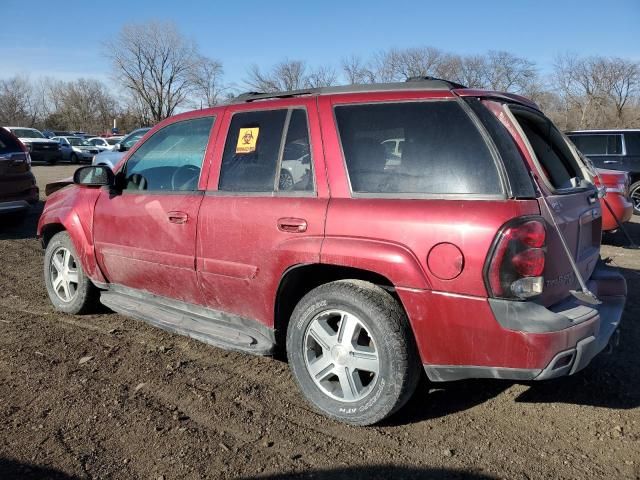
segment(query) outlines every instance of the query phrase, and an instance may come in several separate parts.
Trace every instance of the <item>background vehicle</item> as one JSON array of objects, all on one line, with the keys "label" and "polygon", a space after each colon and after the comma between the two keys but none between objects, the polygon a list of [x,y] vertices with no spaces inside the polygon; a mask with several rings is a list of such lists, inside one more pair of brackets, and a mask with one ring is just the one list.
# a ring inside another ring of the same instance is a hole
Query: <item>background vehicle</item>
[{"label": "background vehicle", "polygon": [[143,127],[133,131],[124,137],[117,143],[116,143],[111,151],[106,151],[102,152],[94,158],[92,164],[95,165],[106,165],[112,168],[117,164],[124,155],[124,153],[133,147],[151,128]]},{"label": "background vehicle", "polygon": [[[0,129],[0,217],[10,216],[17,218],[27,212],[30,206],[36,203],[39,197],[39,191],[34,177],[31,171],[30,157],[26,149],[13,134],[4,129]],[[0,220],[1,224],[6,220]]]},{"label": "background vehicle", "polygon": [[51,138],[57,136],[68,136],[72,135],[71,132],[67,131],[53,130],[45,130],[41,133],[48,138]]},{"label": "background vehicle", "polygon": [[58,142],[46,138],[41,132],[36,129],[31,128],[13,127],[4,127],[4,129],[9,131],[15,135],[24,145],[30,154],[31,159],[35,161],[43,161],[50,164],[54,164],[58,161],[62,159],[62,153]]},{"label": "background vehicle", "polygon": [[[477,378],[543,380],[579,372],[607,345],[617,330],[626,299],[626,280],[599,260],[602,215],[595,186],[588,181],[576,151],[535,104],[520,96],[465,88],[449,81],[421,79],[405,83],[340,87],[275,94],[245,94],[229,105],[180,114],[159,124],[128,152],[115,173],[105,165],[77,169],[73,186],[51,194],[37,228],[45,247],[44,278],[50,300],[57,309],[69,313],[88,312],[98,300],[118,312],[217,346],[264,355],[284,346],[293,375],[309,404],[331,418],[360,426],[375,423],[399,410],[413,393],[423,368],[432,382]],[[286,152],[309,146],[308,180],[281,184]],[[398,165],[388,169],[383,140],[404,138]]]},{"label": "background vehicle", "polygon": [[580,151],[592,161],[596,167],[603,169],[624,171],[629,172],[631,185],[629,191],[635,214],[640,214],[640,129],[621,129],[619,130],[583,130],[566,132],[567,135]]},{"label": "background vehicle", "polygon": [[92,162],[94,158],[100,151],[93,145],[81,137],[71,136],[64,136],[62,137],[54,137],[50,139],[59,142],[61,152],[64,160],[68,160],[72,163],[87,162]]},{"label": "background vehicle", "polygon": [[110,137],[106,138],[100,137],[94,137],[86,140],[93,145],[101,152],[106,150],[113,151],[115,147],[120,141],[124,137]]},{"label": "background vehicle", "polygon": [[629,176],[627,172],[602,169],[597,169],[598,176],[594,178],[594,184],[605,187],[605,196],[601,199],[603,219],[602,226],[602,230],[606,232],[618,230],[619,226],[615,216],[622,223],[628,222],[631,218],[633,214],[633,205],[629,199]]}]

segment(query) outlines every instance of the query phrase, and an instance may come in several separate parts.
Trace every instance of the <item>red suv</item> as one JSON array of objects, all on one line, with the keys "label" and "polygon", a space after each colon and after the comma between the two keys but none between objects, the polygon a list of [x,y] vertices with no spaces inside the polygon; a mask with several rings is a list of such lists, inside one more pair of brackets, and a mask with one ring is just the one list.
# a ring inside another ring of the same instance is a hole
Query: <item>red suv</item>
[{"label": "red suv", "polygon": [[[601,214],[596,187],[585,181],[584,167],[564,137],[531,101],[510,94],[467,89],[444,80],[426,79],[404,83],[324,88],[275,94],[245,94],[228,105],[177,115],[154,127],[115,167],[115,175],[106,165],[79,168],[72,184],[50,196],[37,228],[45,249],[44,276],[49,297],[57,309],[71,313],[88,312],[98,300],[115,311],[223,348],[265,355],[284,347],[294,376],[307,400],[325,415],[351,424],[370,425],[399,410],[412,394],[423,368],[431,381],[483,378],[539,380],[572,374],[584,368],[609,342],[619,324],[626,297],[625,278],[600,262]],[[399,148],[385,148],[391,138]]]}]

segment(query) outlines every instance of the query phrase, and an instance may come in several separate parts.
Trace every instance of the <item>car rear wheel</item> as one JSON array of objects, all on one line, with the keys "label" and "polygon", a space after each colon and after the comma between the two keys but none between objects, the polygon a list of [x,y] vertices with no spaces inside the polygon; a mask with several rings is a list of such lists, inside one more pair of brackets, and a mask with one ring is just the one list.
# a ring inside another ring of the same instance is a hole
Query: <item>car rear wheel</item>
[{"label": "car rear wheel", "polygon": [[402,407],[413,393],[420,377],[420,363],[409,325],[403,310],[396,300],[386,291],[368,282],[353,280],[342,280],[320,286],[308,293],[295,308],[289,324],[287,336],[287,353],[291,370],[306,399],[320,412],[331,418],[355,425],[371,425],[389,416]]},{"label": "car rear wheel", "polygon": [[45,251],[44,266],[44,276],[47,292],[52,303],[56,309],[70,314],[88,313],[96,310],[99,302],[99,291],[85,274],[74,247],[67,232],[60,232],[52,237]]},{"label": "car rear wheel", "polygon": [[635,215],[640,215],[640,180],[631,185],[630,190],[630,198],[633,205],[633,210]]}]

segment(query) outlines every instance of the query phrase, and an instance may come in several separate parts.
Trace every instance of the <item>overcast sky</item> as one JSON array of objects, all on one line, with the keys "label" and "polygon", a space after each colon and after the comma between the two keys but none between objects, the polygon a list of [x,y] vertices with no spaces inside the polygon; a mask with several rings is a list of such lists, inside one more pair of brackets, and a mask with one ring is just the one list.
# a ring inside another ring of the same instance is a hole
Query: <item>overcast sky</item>
[{"label": "overcast sky", "polygon": [[257,1],[245,0],[229,2],[201,1],[78,1],[0,0],[3,23],[0,33],[0,78],[24,72],[33,78],[45,75],[67,80],[81,77],[92,77],[108,80],[110,66],[102,55],[102,42],[114,36],[125,23],[142,22],[152,19],[174,21],[183,33],[194,38],[204,54],[222,61],[225,69],[225,80],[238,82],[244,78],[248,67],[254,63],[266,67],[285,58],[306,60],[310,66],[325,64],[339,65],[340,58],[351,53],[367,56],[373,52],[391,47],[431,46],[459,54],[483,53],[488,50],[506,50],[535,61],[542,73],[548,71],[557,53],[570,52],[582,55],[613,55],[640,60],[640,0],[616,1],[508,0],[500,1],[367,1],[363,2],[335,1]]}]

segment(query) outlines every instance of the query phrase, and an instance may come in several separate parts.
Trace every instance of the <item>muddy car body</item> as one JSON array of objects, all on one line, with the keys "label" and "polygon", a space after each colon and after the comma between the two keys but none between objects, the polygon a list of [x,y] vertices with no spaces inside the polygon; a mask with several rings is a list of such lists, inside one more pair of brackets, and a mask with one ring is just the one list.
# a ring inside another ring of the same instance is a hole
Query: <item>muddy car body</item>
[{"label": "muddy car body", "polygon": [[[37,228],[46,249],[44,271],[50,299],[59,310],[75,313],[89,310],[98,298],[114,310],[221,347],[263,355],[285,348],[293,374],[310,404],[332,418],[358,425],[372,424],[398,410],[412,394],[422,369],[432,381],[486,378],[541,380],[577,373],[608,344],[619,323],[627,295],[624,278],[604,265],[599,258],[602,215],[595,186],[586,181],[579,161],[564,138],[531,102],[515,95],[469,89],[444,81],[431,79],[404,83],[342,87],[239,97],[229,105],[178,115],[154,127],[115,167],[115,174],[106,166],[85,167],[76,172],[75,184],[51,194]],[[307,142],[310,154],[308,179],[284,186],[279,182],[284,152],[290,143]],[[383,140],[404,138],[398,164],[388,169]]]}]

